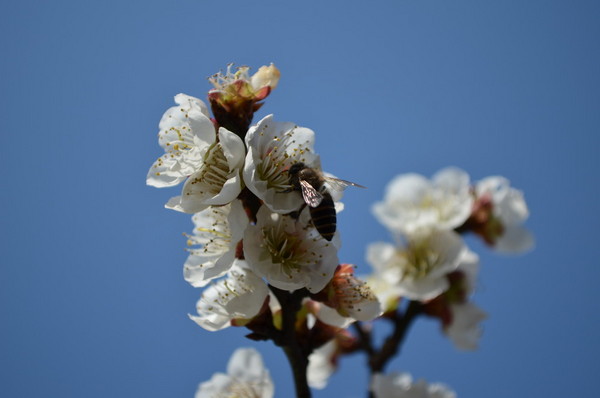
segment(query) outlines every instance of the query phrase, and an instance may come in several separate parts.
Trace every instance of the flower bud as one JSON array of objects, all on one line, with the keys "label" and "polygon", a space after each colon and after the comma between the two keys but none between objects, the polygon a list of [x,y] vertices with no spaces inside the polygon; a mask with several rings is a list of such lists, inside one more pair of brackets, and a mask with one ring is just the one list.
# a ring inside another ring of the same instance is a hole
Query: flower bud
[{"label": "flower bud", "polygon": [[341,316],[361,321],[368,321],[373,319],[381,314],[381,305],[376,297],[364,281],[360,280],[354,276],[354,266],[350,264],[341,264],[337,268],[332,279],[319,295],[325,305],[335,309]]},{"label": "flower bud", "polygon": [[261,67],[252,77],[248,76],[249,67],[242,66],[233,71],[233,64],[229,64],[225,73],[219,72],[208,79],[215,87],[207,93],[211,107],[218,125],[234,132],[243,139],[251,123],[254,114],[263,104],[259,102],[264,100],[277,85],[281,73],[273,64]]}]

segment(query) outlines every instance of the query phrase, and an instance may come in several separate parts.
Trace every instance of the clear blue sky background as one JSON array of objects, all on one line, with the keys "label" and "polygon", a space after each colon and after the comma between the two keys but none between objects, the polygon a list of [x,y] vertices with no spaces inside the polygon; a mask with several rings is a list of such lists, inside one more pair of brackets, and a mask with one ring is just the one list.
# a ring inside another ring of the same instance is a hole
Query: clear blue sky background
[{"label": "clear blue sky background", "polygon": [[[156,140],[158,120],[179,91],[203,98],[209,86],[205,78],[231,62],[255,67],[273,62],[283,71],[280,85],[257,116],[268,114],[314,129],[325,170],[368,186],[369,190],[348,191],[339,224],[344,244],[340,257],[367,272],[364,256],[367,243],[390,238],[370,213],[370,205],[382,197],[385,184],[398,173],[417,172],[428,175],[449,164],[463,167],[475,179],[502,174],[524,191],[532,213],[528,225],[537,238],[536,251],[521,257],[496,256],[476,241],[468,241],[481,256],[482,268],[476,302],[490,314],[479,352],[459,353],[439,332],[437,323],[421,319],[412,329],[401,357],[390,368],[450,385],[463,398],[547,397],[596,397],[600,353],[598,207],[600,100],[600,7],[597,1],[466,1],[205,1],[53,1],[1,2],[0,7],[0,111],[2,115],[0,282],[0,396],[7,397],[192,397],[199,382],[224,369],[230,354],[237,346],[254,345],[262,351],[275,380],[277,397],[291,397],[291,380],[284,356],[269,343],[254,343],[242,338],[246,330],[232,328],[215,334],[203,330],[187,318],[200,294],[182,279],[184,236],[193,227],[188,217],[163,209],[163,203],[179,189],[159,190],[145,186],[146,170],[161,152]],[[328,388],[314,397],[364,397],[363,357],[346,358]]]}]

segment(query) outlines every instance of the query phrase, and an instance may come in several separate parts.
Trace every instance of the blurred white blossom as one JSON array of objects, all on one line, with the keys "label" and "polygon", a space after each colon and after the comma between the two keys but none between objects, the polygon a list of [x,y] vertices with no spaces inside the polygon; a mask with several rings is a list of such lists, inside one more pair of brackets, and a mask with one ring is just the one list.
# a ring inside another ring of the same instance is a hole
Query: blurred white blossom
[{"label": "blurred white blossom", "polygon": [[390,244],[381,242],[371,244],[367,250],[367,260],[375,270],[374,278],[386,279],[386,283],[397,287],[399,295],[415,300],[426,301],[434,298],[448,289],[449,285],[446,275],[454,271],[465,261],[469,262],[476,258],[475,254],[469,251],[458,234],[452,231],[432,230],[422,230],[408,237],[406,243],[397,247]]},{"label": "blurred white blossom", "polygon": [[336,369],[336,366],[334,361],[334,357],[337,347],[335,338],[334,339],[314,350],[308,358],[309,362],[307,370],[307,377],[309,386],[313,388],[320,389],[325,388],[330,377]]},{"label": "blurred white blossom", "polygon": [[423,228],[453,229],[463,224],[470,215],[473,200],[470,190],[470,180],[468,174],[460,169],[450,167],[442,170],[435,174],[431,181],[421,175],[412,173],[399,175],[388,184],[383,202],[377,202],[373,207],[373,213],[380,222],[394,232],[409,234]]},{"label": "blurred white blossom", "polygon": [[509,180],[500,176],[492,176],[479,181],[475,186],[475,190],[478,201],[491,201],[492,207],[492,218],[488,220],[487,236],[496,250],[500,252],[511,253],[520,253],[531,249],[534,245],[534,239],[532,234],[527,230],[522,225],[529,216],[529,211],[522,192],[510,186]]},{"label": "blurred white blossom", "polygon": [[480,322],[487,318],[487,314],[472,302],[450,304],[450,308],[452,320],[450,324],[444,327],[444,332],[450,339],[456,348],[462,350],[476,350],[482,333]]},{"label": "blurred white blossom", "polygon": [[456,398],[456,394],[446,386],[440,383],[434,383],[428,384],[425,380],[421,379],[414,382],[410,374],[404,373],[392,373],[388,375],[374,374],[371,384],[371,390],[374,394],[375,398]]},{"label": "blurred white blossom", "polygon": [[240,348],[234,352],[227,366],[227,374],[221,373],[216,373],[210,380],[200,384],[194,398],[272,398],[274,395],[274,386],[268,370],[264,366],[262,358],[258,351],[252,348]]},{"label": "blurred white blossom", "polygon": [[211,207],[195,214],[192,218],[195,225],[192,235],[188,235],[188,246],[199,246],[188,249],[190,253],[184,265],[184,279],[197,288],[204,286],[213,279],[224,275],[230,268],[234,260],[238,243],[242,239],[244,231],[249,222],[240,200],[234,200],[231,204],[215,207]]}]

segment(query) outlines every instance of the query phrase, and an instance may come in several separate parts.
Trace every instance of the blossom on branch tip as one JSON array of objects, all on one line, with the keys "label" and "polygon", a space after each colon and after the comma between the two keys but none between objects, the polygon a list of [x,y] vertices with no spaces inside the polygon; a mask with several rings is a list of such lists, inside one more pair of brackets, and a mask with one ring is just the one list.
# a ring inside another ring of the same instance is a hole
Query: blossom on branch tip
[{"label": "blossom on branch tip", "polygon": [[377,202],[373,207],[373,213],[380,222],[394,232],[409,234],[421,228],[453,229],[463,224],[470,214],[473,200],[470,190],[469,175],[460,169],[451,167],[439,171],[429,180],[418,174],[411,173],[399,175],[387,185],[385,197],[383,202]]},{"label": "blossom on branch tip", "polygon": [[252,348],[240,348],[234,352],[227,366],[227,374],[219,373],[214,374],[210,380],[200,384],[194,398],[216,398],[220,397],[239,398],[272,398],[274,395],[274,386],[268,370],[264,366],[262,358],[258,351]]},{"label": "blossom on branch tip", "polygon": [[246,157],[243,174],[246,186],[274,212],[287,213],[298,210],[304,202],[301,195],[294,191],[288,173],[289,168],[296,163],[304,163],[307,167],[320,169],[320,161],[318,155],[314,153],[314,132],[308,128],[304,128],[288,122],[277,122],[273,120],[273,115],[268,115],[249,129],[245,139],[248,150]]},{"label": "blossom on branch tip", "polygon": [[429,384],[423,379],[413,382],[411,375],[404,373],[392,373],[388,375],[376,374],[372,377],[371,386],[371,390],[376,398],[456,398],[456,393],[443,384],[439,383],[433,383]]},{"label": "blossom on branch tip", "polygon": [[452,231],[434,230],[422,230],[408,237],[406,243],[398,247],[382,242],[371,244],[367,250],[367,260],[375,269],[374,277],[387,280],[389,284],[396,286],[400,295],[414,300],[425,301],[433,299],[448,289],[450,285],[446,276],[460,267],[463,262],[477,261],[477,256],[467,248],[459,235]]},{"label": "blossom on branch tip", "polygon": [[190,253],[184,265],[184,279],[195,287],[203,287],[213,279],[223,276],[229,269],[233,263],[235,257],[237,246],[243,236],[243,232],[248,224],[248,219],[240,201],[235,199],[231,204],[215,207],[211,207],[195,214],[192,218],[195,225],[192,235],[188,235],[188,246],[195,246],[186,250]]},{"label": "blossom on branch tip", "polygon": [[232,321],[249,320],[259,313],[268,294],[268,288],[262,279],[255,275],[253,271],[249,269],[243,260],[235,260],[226,277],[210,284],[203,292],[200,299],[196,305],[198,316],[188,315],[192,320],[205,329],[211,331],[220,330],[230,326]]},{"label": "blossom on branch tip", "polygon": [[257,274],[267,279],[268,283],[280,289],[292,291],[306,287],[312,294],[320,291],[331,279],[338,264],[337,249],[335,245],[321,237],[315,228],[300,222],[291,217],[276,213],[271,213],[266,206],[262,206],[258,212],[256,225],[248,225],[244,235],[244,254],[248,263]]},{"label": "blossom on branch tip", "polygon": [[499,252],[512,253],[521,253],[531,249],[534,245],[534,239],[531,233],[522,226],[530,214],[522,192],[510,186],[510,182],[506,178],[498,176],[490,176],[476,183],[475,187],[476,201],[473,208],[473,213],[470,220],[476,233],[480,234],[486,242]]}]

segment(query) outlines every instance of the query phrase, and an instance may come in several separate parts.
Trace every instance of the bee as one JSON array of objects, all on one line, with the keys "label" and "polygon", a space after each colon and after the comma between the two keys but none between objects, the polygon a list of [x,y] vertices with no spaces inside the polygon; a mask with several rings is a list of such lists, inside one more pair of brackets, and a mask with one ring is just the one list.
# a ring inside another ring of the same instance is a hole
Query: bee
[{"label": "bee", "polygon": [[336,190],[341,191],[350,186],[365,188],[364,186],[352,182],[331,177],[324,176],[322,172],[307,166],[303,162],[299,162],[292,165],[288,170],[289,182],[292,187],[290,190],[300,191],[304,201],[309,207],[310,214],[313,224],[322,237],[328,241],[331,241],[336,231],[336,223],[337,219],[334,201],[324,184],[326,183]]}]

